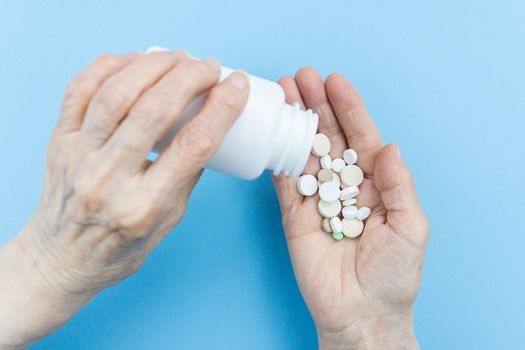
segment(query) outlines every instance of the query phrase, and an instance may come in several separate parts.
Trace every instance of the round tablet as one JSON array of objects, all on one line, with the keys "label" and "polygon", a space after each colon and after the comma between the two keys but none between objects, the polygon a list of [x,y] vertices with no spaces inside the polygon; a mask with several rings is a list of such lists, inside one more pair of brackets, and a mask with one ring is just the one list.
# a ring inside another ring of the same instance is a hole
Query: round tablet
[{"label": "round tablet", "polygon": [[360,207],[356,216],[358,219],[363,220],[367,219],[370,215],[371,213],[371,209],[367,207]]},{"label": "round tablet", "polygon": [[339,173],[340,172],[345,168],[346,164],[344,160],[340,158],[337,158],[332,161],[332,170]]},{"label": "round tablet", "polygon": [[342,212],[343,217],[346,219],[352,219],[356,217],[358,213],[358,209],[356,206],[350,205],[352,206],[347,206],[343,207]]},{"label": "round tablet", "polygon": [[329,181],[322,183],[319,187],[319,195],[322,200],[327,202],[331,202],[339,200],[340,195],[340,191],[339,187],[335,182],[331,181]]},{"label": "round tablet", "polygon": [[355,218],[351,219],[346,219],[346,218],[342,220],[343,229],[343,233],[345,237],[352,238],[356,238],[362,233],[364,226],[363,222],[360,220]]},{"label": "round tablet", "polygon": [[330,151],[331,145],[330,147],[330,142],[327,136],[323,134],[319,133],[314,136],[312,147],[312,153],[317,156],[321,157],[328,154]]},{"label": "round tablet", "polygon": [[357,186],[361,184],[364,178],[364,175],[362,169],[355,165],[347,165],[342,171],[340,174],[340,177],[343,184],[347,186],[351,186],[353,185]]},{"label": "round tablet", "polygon": [[326,218],[330,218],[338,216],[341,210],[341,202],[337,200],[338,201],[330,202],[326,202],[322,200],[321,199],[318,203],[318,209],[321,215]]},{"label": "round tablet", "polygon": [[323,169],[331,169],[332,164],[332,160],[329,154],[326,154],[320,158],[320,164]]},{"label": "round tablet", "polygon": [[327,169],[322,169],[318,172],[317,176],[318,182],[321,184],[325,182],[332,181],[333,179],[333,173],[331,170]]},{"label": "round tablet", "polygon": [[300,193],[305,196],[311,196],[315,194],[317,190],[318,185],[317,183],[317,179],[312,175],[304,175],[300,177],[299,178],[297,182],[297,188],[299,192]]},{"label": "round tablet", "polygon": [[344,237],[343,233],[339,232],[334,232],[333,231],[332,236],[336,241],[339,241],[343,239]]},{"label": "round tablet", "polygon": [[356,151],[352,149],[348,149],[343,152],[343,158],[345,162],[349,165],[352,165],[356,163],[358,159],[358,157]]},{"label": "round tablet", "polygon": [[322,230],[327,233],[332,233],[332,229],[330,223],[330,219],[328,218],[323,218],[322,222],[321,223]]}]

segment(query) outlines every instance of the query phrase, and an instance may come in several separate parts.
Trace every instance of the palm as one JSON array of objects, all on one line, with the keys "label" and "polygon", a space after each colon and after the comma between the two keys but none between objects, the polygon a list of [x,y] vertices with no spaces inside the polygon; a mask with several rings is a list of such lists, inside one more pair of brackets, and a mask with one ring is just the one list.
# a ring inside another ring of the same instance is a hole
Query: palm
[{"label": "palm", "polygon": [[[357,205],[372,207],[372,214],[367,221],[362,236],[357,239],[332,240],[331,235],[324,233],[320,228],[321,217],[317,210],[318,196],[302,198],[295,189],[295,180],[279,176],[274,179],[283,211],[283,223],[295,274],[304,297],[317,325],[331,329],[342,328],[361,318],[366,318],[368,313],[387,313],[397,309],[409,308],[415,297],[419,284],[420,269],[426,238],[424,217],[421,212],[414,213],[411,218],[404,220],[415,230],[424,231],[416,234],[421,237],[413,239],[410,235],[395,231],[404,213],[397,210],[387,210],[382,194],[378,189],[387,186],[391,176],[389,158],[391,150],[386,149],[382,155],[383,145],[373,123],[368,117],[357,95],[340,75],[328,79],[326,89],[320,77],[311,69],[304,69],[298,72],[295,82],[292,78],[285,78],[280,81],[287,94],[288,102],[297,102],[317,112],[320,118],[320,131],[330,138],[332,146],[331,156],[340,156],[348,146],[355,148],[360,157],[358,164],[365,173],[365,179],[361,187]],[[320,167],[318,158],[311,156],[304,173],[316,174]],[[422,222],[419,226],[411,226],[412,222]]]}]

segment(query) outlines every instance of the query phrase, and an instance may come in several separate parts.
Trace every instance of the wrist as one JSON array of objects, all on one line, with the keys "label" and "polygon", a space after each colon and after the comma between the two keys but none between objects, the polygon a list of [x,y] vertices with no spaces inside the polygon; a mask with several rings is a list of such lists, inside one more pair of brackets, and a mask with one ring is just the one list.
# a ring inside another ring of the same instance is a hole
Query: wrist
[{"label": "wrist", "polygon": [[330,329],[317,327],[319,349],[323,350],[348,349],[383,349],[387,350],[402,349],[420,349],[413,329],[412,310],[410,310],[405,313],[400,314],[366,318],[355,321],[343,328],[337,329]]},{"label": "wrist", "polygon": [[53,283],[53,271],[55,262],[38,239],[42,235],[31,221],[19,235],[5,245],[0,251],[0,325],[0,349],[21,349],[25,348],[35,341],[50,334],[62,325],[84,305],[89,301],[90,297],[78,295],[69,295],[56,288]]}]

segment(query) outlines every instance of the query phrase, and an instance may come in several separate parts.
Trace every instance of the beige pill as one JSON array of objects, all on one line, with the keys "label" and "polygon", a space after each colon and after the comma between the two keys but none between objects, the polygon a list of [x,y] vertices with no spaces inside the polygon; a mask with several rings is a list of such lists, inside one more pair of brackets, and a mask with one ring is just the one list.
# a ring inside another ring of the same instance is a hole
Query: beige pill
[{"label": "beige pill", "polygon": [[321,184],[325,182],[332,181],[333,179],[333,173],[331,170],[327,169],[322,169],[318,172],[317,177],[319,184]]},{"label": "beige pill", "polygon": [[355,238],[359,236],[363,231],[364,226],[363,221],[360,220],[355,218],[351,219],[346,219],[346,218],[342,220],[343,229],[343,233],[345,237],[350,238]]},{"label": "beige pill", "polygon": [[329,140],[327,136],[321,133],[319,133],[314,136],[314,138],[312,146],[312,153],[317,156],[320,157],[327,155],[330,151],[331,146]]},{"label": "beige pill", "polygon": [[337,200],[333,202],[326,202],[322,200],[321,199],[318,203],[318,209],[321,215],[326,218],[330,218],[338,216],[340,212],[342,207],[341,202]]},{"label": "beige pill", "polygon": [[334,182],[339,186],[341,186],[341,181],[338,175],[334,172],[333,173],[333,177],[332,181]]},{"label": "beige pill", "polygon": [[361,184],[364,178],[364,175],[362,169],[355,165],[348,165],[341,171],[340,176],[340,178],[342,183],[347,186],[351,186],[353,185],[357,186]]},{"label": "beige pill", "polygon": [[322,230],[327,233],[332,233],[332,227],[331,229],[330,219],[326,218],[323,218],[322,223],[321,221]]}]

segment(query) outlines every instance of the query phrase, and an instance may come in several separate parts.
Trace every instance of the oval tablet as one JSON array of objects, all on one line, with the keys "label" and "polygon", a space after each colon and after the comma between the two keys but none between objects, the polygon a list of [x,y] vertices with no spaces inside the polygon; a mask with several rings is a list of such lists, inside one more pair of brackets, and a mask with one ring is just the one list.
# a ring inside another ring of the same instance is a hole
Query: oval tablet
[{"label": "oval tablet", "polygon": [[297,188],[299,192],[300,193],[305,196],[311,196],[315,194],[317,190],[318,185],[317,180],[313,175],[304,175],[300,177],[299,178],[297,182]]},{"label": "oval tablet", "polygon": [[345,201],[352,198],[355,198],[360,192],[357,186],[354,185],[346,187],[340,191],[340,199],[341,201]]},{"label": "oval tablet", "polygon": [[318,210],[321,215],[326,218],[330,218],[338,216],[341,210],[341,202],[337,200],[338,201],[330,202],[326,202],[322,200],[321,199],[318,203]]},{"label": "oval tablet", "polygon": [[342,212],[343,217],[346,219],[352,219],[356,217],[358,213],[358,209],[356,206],[350,205],[352,206],[347,206],[343,207]]},{"label": "oval tablet", "polygon": [[330,151],[331,145],[330,147],[330,142],[327,136],[321,133],[319,133],[314,136],[312,147],[312,153],[317,156],[320,157],[327,155]]},{"label": "oval tablet", "polygon": [[330,220],[330,225],[332,229],[333,232],[342,232],[343,230],[343,228],[342,223],[340,218],[336,216],[337,217],[332,217]]},{"label": "oval tablet", "polygon": [[371,209],[367,207],[360,207],[356,216],[358,219],[363,220],[367,219],[370,215],[371,213]]},{"label": "oval tablet", "polygon": [[341,170],[340,177],[341,181],[344,185],[349,186],[355,185],[356,186],[360,185],[363,181],[364,177],[363,171],[358,166],[354,165],[346,165],[342,171]]},{"label": "oval tablet", "polygon": [[326,154],[320,158],[320,164],[323,169],[331,169],[332,165],[332,160],[329,154]]},{"label": "oval tablet", "polygon": [[335,182],[331,181],[327,181],[327,182],[322,183],[319,188],[319,195],[322,200],[327,202],[331,202],[336,201],[339,199],[340,195],[340,191],[339,187]]},{"label": "oval tablet", "polygon": [[334,232],[333,231],[332,236],[336,241],[339,241],[343,239],[344,237],[343,233],[339,232]]},{"label": "oval tablet", "polygon": [[357,199],[355,198],[349,198],[351,199],[344,200],[342,204],[344,205],[342,206],[350,206],[356,203],[357,201]]},{"label": "oval tablet", "polygon": [[346,219],[346,218],[342,220],[343,229],[343,233],[345,237],[351,238],[355,238],[359,236],[363,231],[364,225],[362,221],[358,219],[354,218],[355,219]]}]

